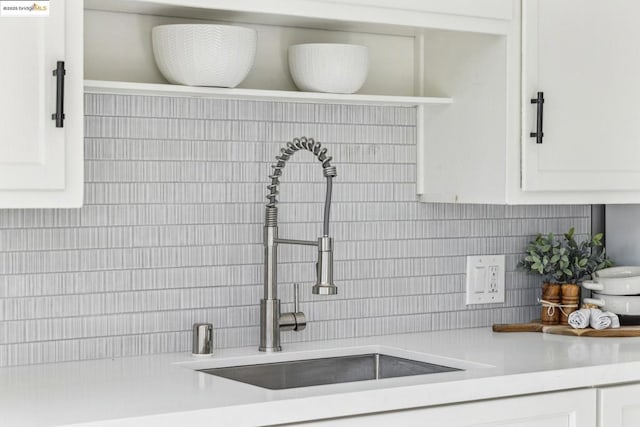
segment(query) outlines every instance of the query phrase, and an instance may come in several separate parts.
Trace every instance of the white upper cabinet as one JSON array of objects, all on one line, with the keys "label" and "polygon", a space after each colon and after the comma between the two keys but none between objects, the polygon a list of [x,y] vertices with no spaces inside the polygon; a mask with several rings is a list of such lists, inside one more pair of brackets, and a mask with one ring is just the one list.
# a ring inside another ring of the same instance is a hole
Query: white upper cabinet
[{"label": "white upper cabinet", "polygon": [[486,18],[511,19],[513,11],[511,2],[502,0],[318,0],[323,2],[334,3],[351,4],[409,10],[452,15],[471,16]]},{"label": "white upper cabinet", "polygon": [[[451,107],[425,117],[423,152],[418,154],[418,187],[421,201],[439,202],[514,204],[563,204],[640,203],[640,109],[636,106],[640,95],[640,29],[640,3],[623,0],[522,0],[513,2],[514,17],[504,35],[482,37],[469,35],[458,44],[452,44],[451,54],[441,58],[459,58],[443,67],[442,60],[425,75],[440,86],[447,87],[447,93],[453,100]],[[531,103],[540,93],[543,103]],[[532,133],[543,133],[539,141]]]},{"label": "white upper cabinet", "polygon": [[[437,202],[506,203],[508,181],[519,191],[520,171],[507,167],[519,162],[519,127],[509,126],[520,121],[520,0],[192,0],[181,2],[174,0],[86,0],[85,67],[88,92],[163,93],[188,92],[195,96],[251,97],[299,102],[336,102],[415,106],[417,113],[417,192],[420,200]],[[149,42],[151,27],[162,24],[190,22],[194,17],[206,22],[219,22],[250,26],[258,31],[258,46],[254,67],[238,88],[227,90],[180,88],[167,84],[155,65]],[[360,92],[352,96],[296,93],[287,68],[287,46],[311,42],[358,43],[369,47],[371,62],[368,78]]]},{"label": "white upper cabinet", "polygon": [[[82,4],[78,1],[53,0],[45,3],[49,9],[49,16],[0,16],[0,50],[2,54],[2,65],[0,69],[0,166],[0,208],[27,207],[69,207],[80,206],[82,202],[83,177],[82,170],[83,165],[82,50]],[[64,120],[54,120],[55,113],[64,114]],[[66,73],[53,73],[58,67],[66,69]]]},{"label": "white upper cabinet", "polygon": [[[96,92],[145,93],[189,92],[194,96],[269,99],[297,102],[360,103],[416,106],[417,113],[417,194],[423,202],[532,204],[640,203],[640,111],[635,105],[640,97],[640,3],[628,0],[386,0],[85,0],[85,41],[87,90]],[[153,25],[190,22],[196,17],[201,22],[221,22],[255,27],[259,40],[255,66],[237,90],[178,88],[165,82],[155,66],[149,40]],[[348,96],[297,93],[286,68],[287,45],[308,42],[358,43],[369,46],[372,60],[369,77],[359,94]],[[43,155],[44,139],[38,133],[23,150],[12,152],[13,157]],[[542,144],[529,134],[536,131],[538,109],[542,114]],[[544,95],[544,104],[531,104],[539,91]],[[34,112],[34,120],[46,120],[48,112]],[[44,96],[41,91],[33,89],[26,94]],[[46,182],[60,186],[60,180],[51,178]],[[12,101],[2,108],[14,111]],[[68,21],[65,46],[69,45]]]},{"label": "white upper cabinet", "polygon": [[[249,23],[302,25],[325,26],[331,28],[354,29],[357,22],[367,25],[388,24],[419,28],[447,28],[465,31],[471,28],[480,29],[490,28],[494,23],[480,22],[484,19],[508,20],[514,16],[513,0],[183,0],[85,0],[85,8],[93,10],[101,10],[180,17],[191,17]],[[456,21],[460,17],[478,19],[477,21]],[[375,31],[374,27],[368,26]]]},{"label": "white upper cabinet", "polygon": [[[640,2],[621,0],[523,0],[523,64],[522,187],[525,192],[550,191],[590,192],[605,191],[640,192],[640,109],[637,104],[640,97]],[[543,114],[543,139],[539,141],[529,135],[536,131],[538,105],[530,102],[539,92],[544,93]],[[618,203],[640,201],[638,194],[618,195]],[[603,202],[603,196],[585,194],[584,201]]]}]

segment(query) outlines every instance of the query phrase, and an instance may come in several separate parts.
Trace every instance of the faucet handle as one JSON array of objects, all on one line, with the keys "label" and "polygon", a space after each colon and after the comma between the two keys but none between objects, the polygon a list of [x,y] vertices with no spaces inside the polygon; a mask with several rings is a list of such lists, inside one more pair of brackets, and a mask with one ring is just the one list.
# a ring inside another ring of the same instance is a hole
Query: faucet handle
[{"label": "faucet handle", "polygon": [[300,291],[299,293],[300,283],[294,283],[293,286],[294,310],[293,314],[295,319],[296,326],[294,330],[299,331],[306,329],[306,317],[304,313],[300,310],[299,303],[299,297]]},{"label": "faucet handle", "polygon": [[293,284],[294,311],[287,313],[282,313],[280,316],[280,329],[286,331],[300,331],[306,329],[306,317],[304,313],[299,310],[299,286],[298,282]]}]

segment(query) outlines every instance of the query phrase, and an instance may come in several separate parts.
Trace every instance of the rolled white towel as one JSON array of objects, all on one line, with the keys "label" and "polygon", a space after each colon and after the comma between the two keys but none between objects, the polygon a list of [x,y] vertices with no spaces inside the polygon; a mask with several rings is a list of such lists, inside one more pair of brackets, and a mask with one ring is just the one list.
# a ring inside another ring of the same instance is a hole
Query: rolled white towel
[{"label": "rolled white towel", "polygon": [[603,314],[603,315],[608,317],[611,319],[611,323],[610,327],[613,328],[620,328],[620,323],[618,315],[609,311],[601,313]]},{"label": "rolled white towel", "polygon": [[583,329],[589,326],[591,311],[590,309],[581,309],[573,312],[569,314],[568,319],[568,324],[572,327],[576,329]]},{"label": "rolled white towel", "polygon": [[590,321],[590,325],[593,329],[600,330],[610,327],[612,322],[611,318],[604,314],[600,309],[592,308],[591,311]]}]

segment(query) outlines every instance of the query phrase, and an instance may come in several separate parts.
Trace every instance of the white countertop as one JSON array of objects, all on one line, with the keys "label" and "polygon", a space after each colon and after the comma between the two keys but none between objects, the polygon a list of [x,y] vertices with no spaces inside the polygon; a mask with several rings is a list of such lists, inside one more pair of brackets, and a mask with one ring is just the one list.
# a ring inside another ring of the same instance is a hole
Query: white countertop
[{"label": "white countertop", "polygon": [[[285,344],[283,353],[271,354],[259,353],[255,347],[220,350],[212,357],[199,358],[183,353],[29,366],[0,369],[0,425],[15,426],[81,424],[107,426],[163,426],[186,425],[247,426],[300,421],[408,408],[640,380],[640,338],[603,338],[571,337],[534,333],[494,333],[488,328],[482,328],[307,343]],[[193,369],[339,355],[377,352],[462,368],[463,371],[273,391],[197,372]]]}]

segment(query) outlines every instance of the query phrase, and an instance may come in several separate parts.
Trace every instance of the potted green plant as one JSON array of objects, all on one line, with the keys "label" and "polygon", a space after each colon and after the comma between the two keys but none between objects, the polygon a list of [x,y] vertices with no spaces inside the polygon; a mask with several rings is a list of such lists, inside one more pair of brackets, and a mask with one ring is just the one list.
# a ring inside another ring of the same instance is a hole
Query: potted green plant
[{"label": "potted green plant", "polygon": [[569,262],[563,269],[563,280],[565,283],[578,284],[584,280],[591,279],[592,274],[597,271],[614,265],[613,261],[606,255],[606,251],[602,242],[604,235],[600,233],[579,242],[574,239],[575,230],[572,228],[564,235],[564,239],[568,253],[567,257]]},{"label": "potted green plant", "polygon": [[547,324],[566,323],[569,314],[577,308],[580,296],[579,282],[590,278],[595,271],[612,266],[613,262],[606,254],[602,242],[604,235],[600,233],[580,241],[575,241],[575,229],[572,228],[560,238],[552,233],[545,235],[540,234],[528,244],[525,257],[519,262],[518,266],[530,273],[540,275],[543,282],[542,291],[542,299],[543,309],[541,314],[542,322]]}]

